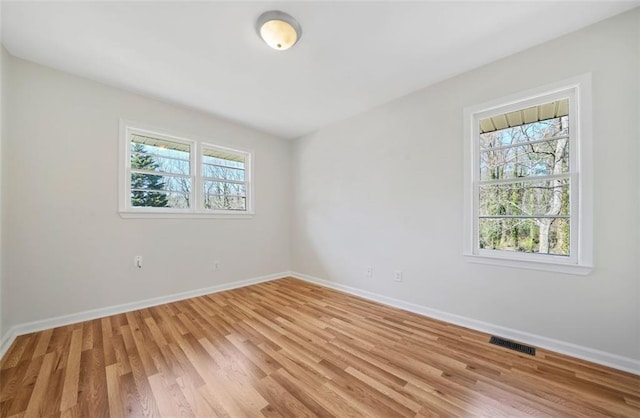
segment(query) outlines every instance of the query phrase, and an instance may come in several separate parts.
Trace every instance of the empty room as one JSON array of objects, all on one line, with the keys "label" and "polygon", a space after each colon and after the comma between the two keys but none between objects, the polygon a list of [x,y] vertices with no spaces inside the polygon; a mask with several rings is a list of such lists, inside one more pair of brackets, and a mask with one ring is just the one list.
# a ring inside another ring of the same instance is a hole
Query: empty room
[{"label": "empty room", "polygon": [[640,1],[1,1],[0,6],[0,417],[525,417],[640,417]]}]

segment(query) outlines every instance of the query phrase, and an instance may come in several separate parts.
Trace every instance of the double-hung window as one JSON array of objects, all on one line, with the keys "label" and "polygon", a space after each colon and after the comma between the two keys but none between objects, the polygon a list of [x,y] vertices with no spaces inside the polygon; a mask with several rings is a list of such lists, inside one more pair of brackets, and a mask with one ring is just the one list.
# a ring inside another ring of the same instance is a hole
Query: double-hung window
[{"label": "double-hung window", "polygon": [[123,217],[165,217],[184,216],[201,217],[237,215],[246,216],[252,214],[251,183],[251,156],[249,152],[219,146],[154,129],[150,129],[122,121],[121,125],[120,212]]},{"label": "double-hung window", "polygon": [[465,252],[472,261],[580,274],[586,274],[591,266],[590,150],[588,120],[589,116],[588,79],[584,77],[568,85],[538,90],[465,110],[467,151],[465,161],[466,236]]}]

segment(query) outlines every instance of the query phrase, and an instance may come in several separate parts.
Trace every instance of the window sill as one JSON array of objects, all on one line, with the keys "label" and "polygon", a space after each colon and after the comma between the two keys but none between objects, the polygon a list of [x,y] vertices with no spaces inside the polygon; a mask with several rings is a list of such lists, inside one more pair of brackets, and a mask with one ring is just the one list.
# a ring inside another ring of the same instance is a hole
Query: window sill
[{"label": "window sill", "polygon": [[500,266],[505,267],[552,272],[577,275],[588,275],[593,269],[593,265],[577,264],[573,264],[543,261],[536,261],[513,259],[509,259],[490,256],[470,254],[463,254],[467,262]]},{"label": "window sill", "polygon": [[252,212],[244,212],[240,213],[232,212],[171,212],[149,211],[119,211],[120,217],[126,219],[251,219],[255,213]]}]

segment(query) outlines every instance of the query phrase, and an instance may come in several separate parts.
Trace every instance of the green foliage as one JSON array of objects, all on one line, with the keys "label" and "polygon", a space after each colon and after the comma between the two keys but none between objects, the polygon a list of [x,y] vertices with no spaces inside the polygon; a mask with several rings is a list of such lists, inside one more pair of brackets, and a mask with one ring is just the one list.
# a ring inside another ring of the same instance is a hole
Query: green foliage
[{"label": "green foliage", "polygon": [[[157,175],[144,173],[131,173],[131,205],[139,207],[168,207],[167,193],[155,192],[152,190],[164,190],[165,184],[161,175]],[[131,166],[132,169],[140,169],[152,171],[157,169],[158,165],[152,156],[147,154],[143,144],[135,143],[132,149]]]}]

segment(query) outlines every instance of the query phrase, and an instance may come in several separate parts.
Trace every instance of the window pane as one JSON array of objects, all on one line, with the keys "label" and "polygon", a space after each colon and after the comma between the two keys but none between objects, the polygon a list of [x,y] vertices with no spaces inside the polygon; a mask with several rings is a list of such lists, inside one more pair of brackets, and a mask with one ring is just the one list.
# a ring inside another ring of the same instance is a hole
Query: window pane
[{"label": "window pane", "polygon": [[179,192],[189,194],[191,187],[191,178],[187,177],[162,176],[153,174],[132,172],[131,175],[131,189],[152,190],[161,190]]},{"label": "window pane", "polygon": [[569,220],[564,218],[533,218],[519,219],[509,218],[487,219],[480,218],[479,223],[479,248],[518,252],[554,254],[565,256],[569,256],[570,240]]},{"label": "window pane", "polygon": [[246,185],[241,183],[218,182],[208,181],[204,181],[205,204],[205,208],[209,209],[230,210],[246,210]]},{"label": "window pane", "polygon": [[204,181],[204,190],[205,194],[209,195],[226,196],[246,196],[246,185],[239,183],[216,182],[210,181]]},{"label": "window pane", "polygon": [[160,171],[168,173],[183,174],[187,175],[190,174],[190,145],[159,139],[136,135],[132,135],[131,140],[131,169],[141,169],[149,171]]},{"label": "window pane", "polygon": [[130,198],[131,198],[131,206],[136,207],[162,207],[171,208],[186,209],[190,207],[189,199],[189,195],[182,193],[159,191],[137,190],[132,190]]},{"label": "window pane", "polygon": [[541,181],[532,181],[502,184],[483,185],[479,187],[479,216],[502,216],[506,215],[517,216],[524,216],[547,215],[556,216],[569,215],[569,178]]},{"label": "window pane", "polygon": [[[156,207],[174,207],[176,208],[189,207],[189,202],[191,186],[191,179],[181,177],[165,176],[143,173],[131,173],[131,206]],[[182,202],[187,202],[185,207]],[[178,199],[178,195],[183,197]]]},{"label": "window pane", "polygon": [[533,176],[544,176],[569,172],[569,141],[567,137],[561,139],[531,144],[480,152],[480,180],[483,181],[515,178]]},{"label": "window pane", "polygon": [[234,168],[208,164],[203,164],[203,177],[208,178],[212,178],[224,180],[245,181],[245,169],[240,169]]},{"label": "window pane", "polygon": [[236,196],[227,196],[205,195],[205,209],[222,210],[246,210],[246,197]]},{"label": "window pane", "polygon": [[548,138],[552,138],[569,134],[569,116],[563,116],[529,123],[525,123],[517,126],[503,128],[490,132],[480,133],[480,150],[484,150],[499,147],[530,142]]},{"label": "window pane", "polygon": [[179,174],[190,175],[190,162],[187,160],[159,157],[160,156],[144,153],[132,153],[131,166],[132,169],[142,169],[150,171],[155,171],[174,174]]}]

